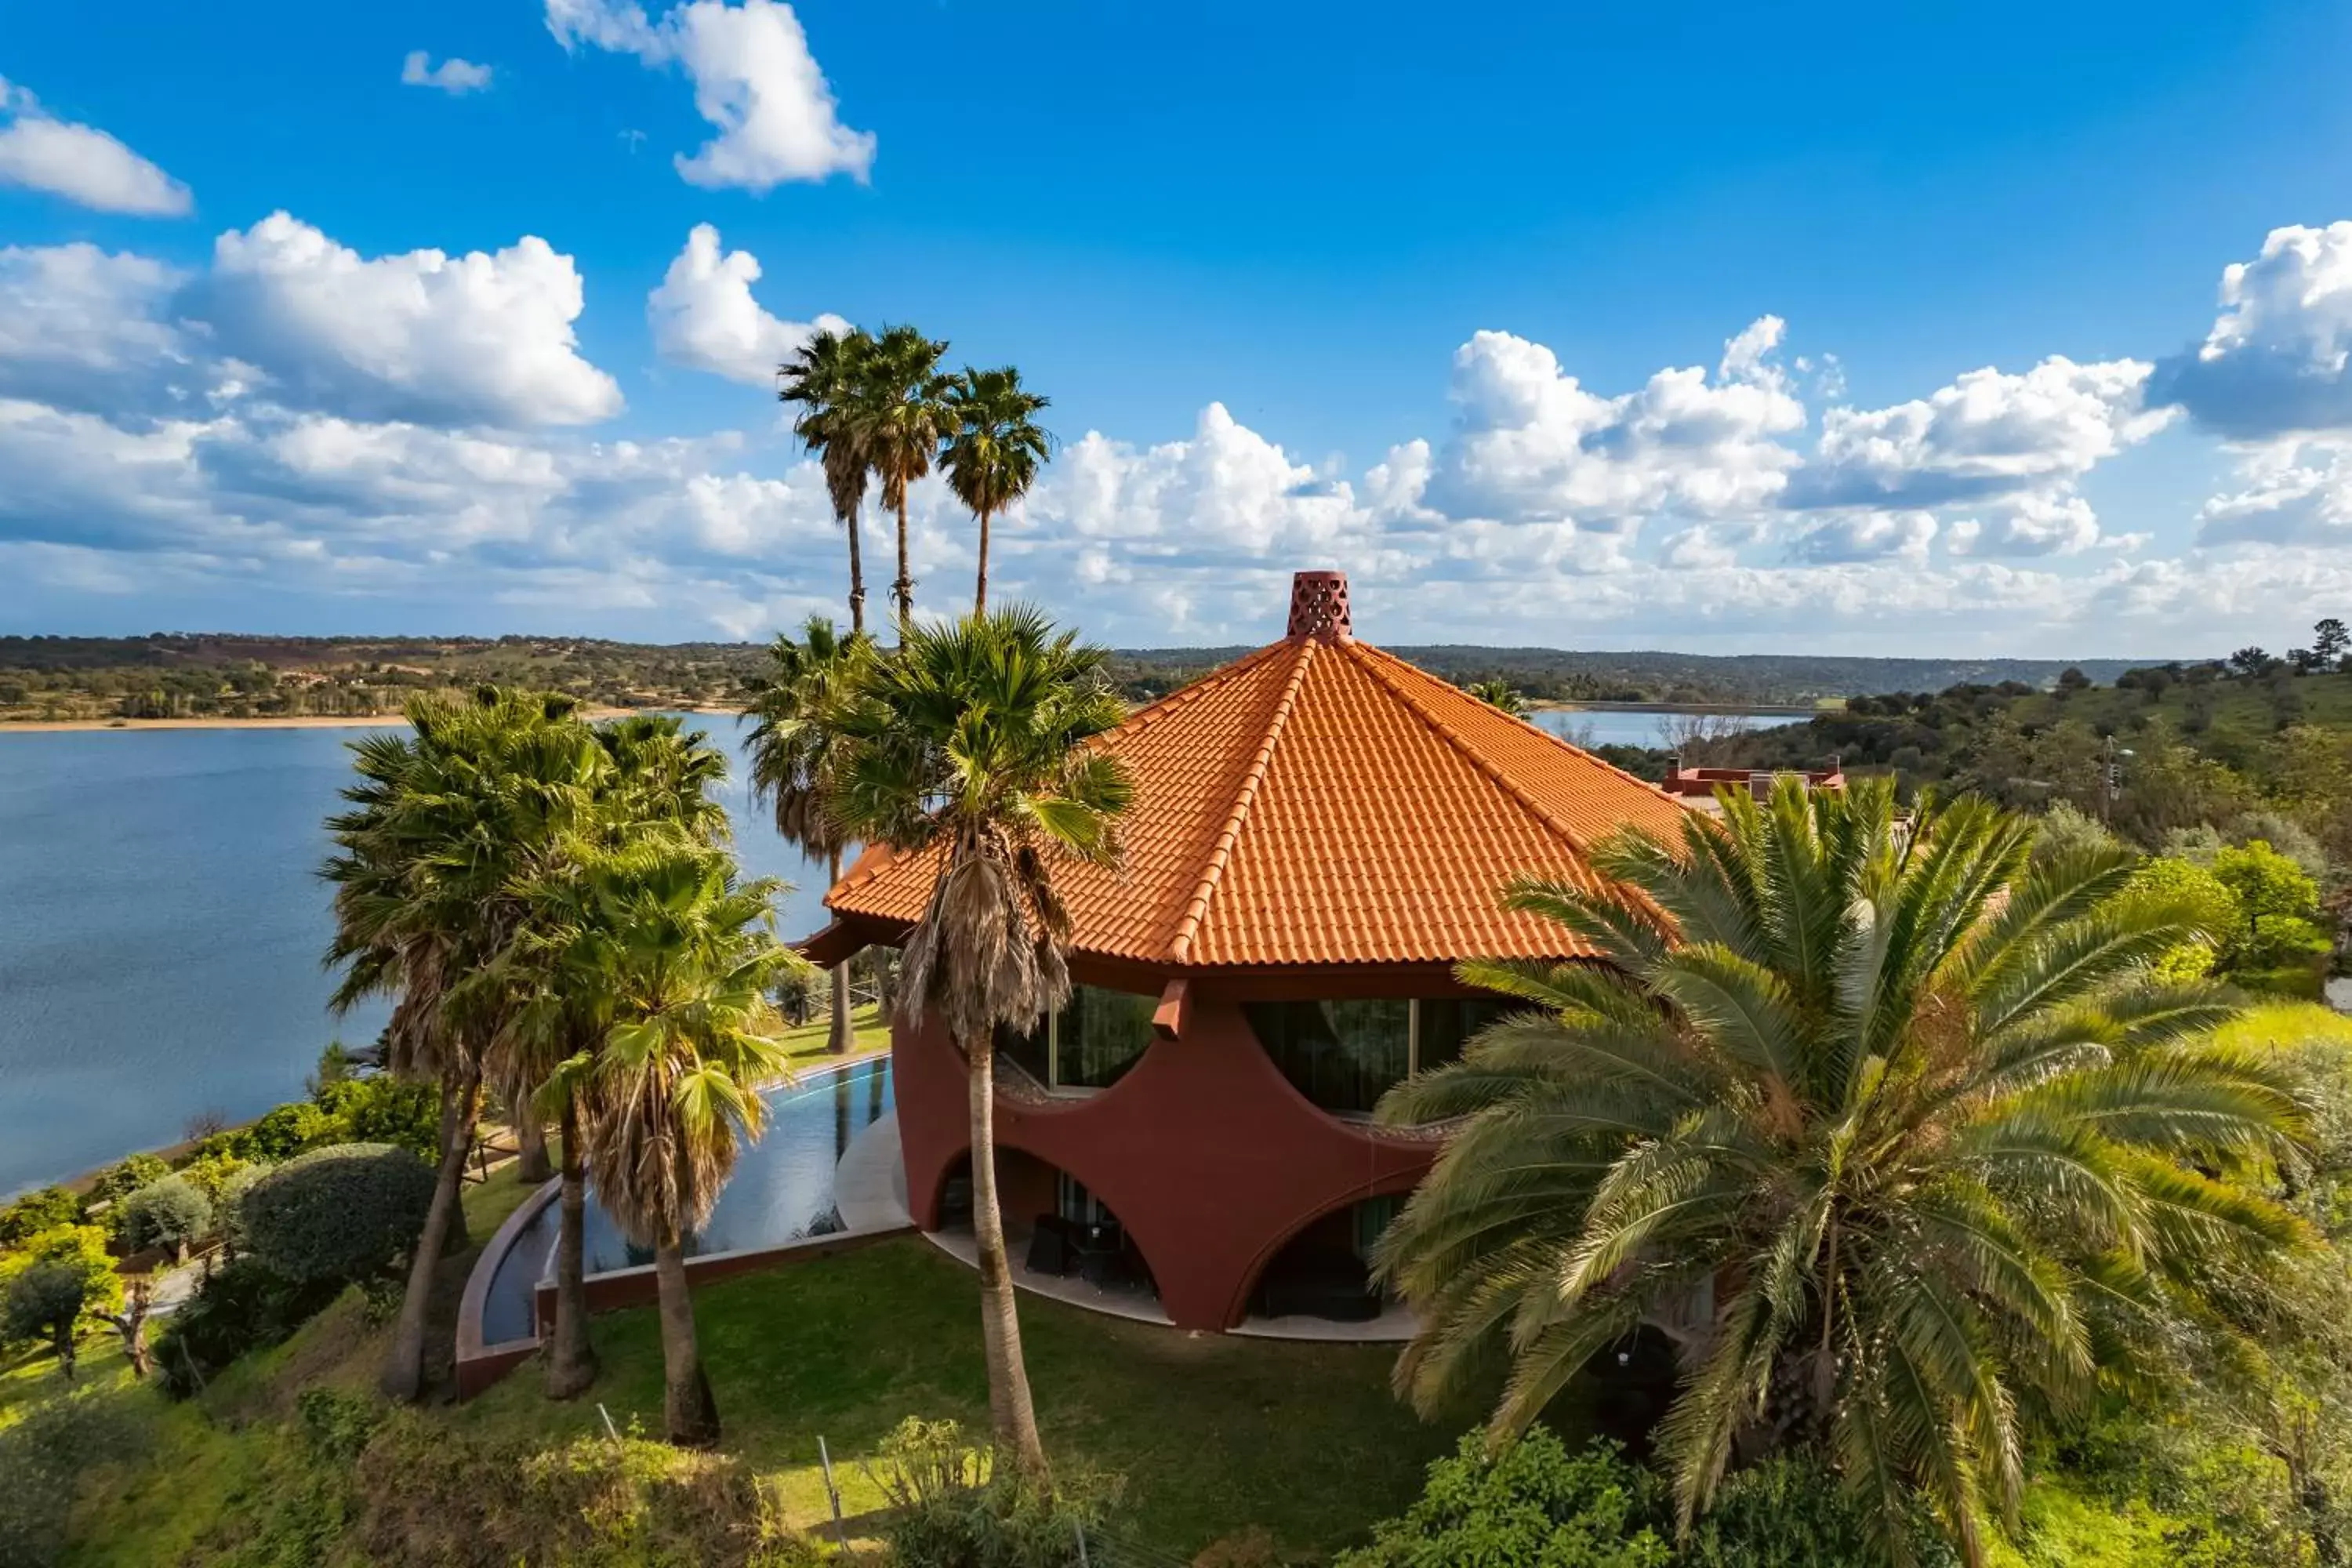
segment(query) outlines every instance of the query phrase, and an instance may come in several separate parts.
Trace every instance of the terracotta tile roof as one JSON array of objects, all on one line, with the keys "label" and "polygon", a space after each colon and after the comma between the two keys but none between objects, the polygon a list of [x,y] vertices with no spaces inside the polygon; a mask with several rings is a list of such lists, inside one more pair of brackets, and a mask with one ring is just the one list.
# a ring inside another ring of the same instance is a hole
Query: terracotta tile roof
[{"label": "terracotta tile roof", "polygon": [[[1672,796],[1348,635],[1343,584],[1337,625],[1267,646],[1137,713],[1101,742],[1128,761],[1139,788],[1119,872],[1071,863],[1057,871],[1082,952],[1179,968],[1450,961],[1477,956],[1577,957],[1574,941],[1550,922],[1498,910],[1497,889],[1520,872],[1589,879],[1583,847],[1628,822],[1675,832],[1686,808]],[[921,915],[932,874],[930,860],[874,850],[860,858],[825,900],[836,913],[910,923]]]}]

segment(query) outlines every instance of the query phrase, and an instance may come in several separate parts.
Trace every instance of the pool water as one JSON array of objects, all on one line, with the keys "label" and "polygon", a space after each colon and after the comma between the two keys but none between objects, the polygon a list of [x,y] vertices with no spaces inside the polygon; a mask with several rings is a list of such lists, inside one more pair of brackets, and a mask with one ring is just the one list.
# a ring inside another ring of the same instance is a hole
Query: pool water
[{"label": "pool water", "polygon": [[[893,1104],[888,1058],[878,1058],[834,1070],[819,1069],[764,1093],[770,1115],[761,1139],[743,1153],[709,1222],[688,1244],[689,1255],[772,1247],[842,1228],[834,1198],[836,1164],[852,1139],[890,1110]],[[483,1335],[488,1344],[534,1337],[533,1302],[537,1286],[551,1277],[552,1252],[560,1223],[560,1205],[551,1203],[520,1233],[495,1273],[484,1307]],[[652,1263],[651,1250],[631,1246],[596,1204],[592,1188],[583,1233],[586,1273],[593,1275]]]}]

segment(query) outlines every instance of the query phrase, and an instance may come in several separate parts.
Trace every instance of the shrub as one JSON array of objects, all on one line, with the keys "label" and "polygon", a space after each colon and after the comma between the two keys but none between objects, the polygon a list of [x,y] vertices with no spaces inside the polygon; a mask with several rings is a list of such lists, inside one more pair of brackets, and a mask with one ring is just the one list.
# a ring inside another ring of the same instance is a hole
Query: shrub
[{"label": "shrub", "polygon": [[1497,1454],[1487,1453],[1483,1434],[1466,1436],[1455,1455],[1432,1463],[1423,1495],[1401,1518],[1376,1525],[1372,1546],[1341,1555],[1339,1568],[1444,1568],[1462,1563],[1559,1568],[1666,1568],[1673,1556],[1661,1528],[1668,1512],[1658,1479],[1626,1460],[1614,1444],[1596,1441],[1572,1455],[1550,1430],[1537,1426]]},{"label": "shrub", "polygon": [[247,1352],[281,1342],[341,1293],[339,1281],[291,1281],[247,1257],[217,1268],[166,1321],[155,1342],[154,1362],[163,1387],[173,1397],[186,1398],[201,1391],[205,1383]]},{"label": "shrub", "polygon": [[[1874,1568],[1882,1558],[1869,1543],[1861,1513],[1823,1470],[1801,1458],[1776,1457],[1728,1478],[1676,1555],[1677,1568]],[[1923,1522],[1912,1531],[1911,1561],[1927,1568],[1953,1561],[1951,1553]]]},{"label": "shrub", "polygon": [[116,1237],[123,1247],[133,1252],[158,1247],[181,1253],[210,1232],[213,1221],[214,1206],[205,1194],[184,1177],[173,1173],[132,1193],[110,1212]]},{"label": "shrub", "polygon": [[880,1444],[881,1468],[869,1469],[895,1508],[883,1531],[895,1563],[905,1568],[1077,1568],[1082,1560],[1081,1531],[1101,1532],[1103,1486],[1065,1477],[1060,1489],[1049,1495],[994,1469],[989,1450],[967,1444],[954,1421],[926,1422],[909,1417]]},{"label": "shrub", "polygon": [[236,1152],[247,1159],[281,1163],[310,1150],[332,1146],[351,1141],[348,1127],[330,1112],[306,1100],[277,1106],[235,1137]]},{"label": "shrub", "polygon": [[37,1403],[12,1425],[0,1428],[0,1563],[9,1568],[43,1568],[64,1560],[71,1509],[84,1479],[101,1466],[132,1458],[143,1434],[110,1390],[87,1389]]},{"label": "shrub", "polygon": [[414,1245],[422,1229],[436,1184],[433,1171],[411,1151],[386,1144],[347,1144],[320,1149],[293,1159],[254,1183],[240,1201],[247,1243],[263,1265],[289,1280],[348,1282],[365,1279],[385,1269]]},{"label": "shrub", "polygon": [[2194,940],[2179,944],[2158,956],[2152,965],[2160,978],[2173,983],[2200,979],[2213,967],[2221,944],[2231,939],[2242,923],[2242,912],[2236,895],[2207,867],[2187,858],[2168,856],[2148,859],[2135,872],[2123,895],[2126,899],[2148,898],[2181,902],[2192,910],[2198,921],[2211,932],[2211,940]]},{"label": "shrub", "polygon": [[100,1173],[92,1185],[89,1194],[91,1203],[118,1203],[141,1188],[169,1174],[171,1168],[167,1163],[156,1155],[142,1152],[133,1154]]},{"label": "shrub", "polygon": [[17,1247],[37,1233],[75,1224],[80,1215],[81,1199],[62,1187],[52,1185],[26,1194],[0,1209],[0,1248]]},{"label": "shrub", "polygon": [[317,1106],[343,1127],[341,1141],[397,1144],[431,1162],[437,1155],[439,1132],[438,1092],[434,1084],[379,1075],[351,1077],[321,1083],[314,1097]]}]

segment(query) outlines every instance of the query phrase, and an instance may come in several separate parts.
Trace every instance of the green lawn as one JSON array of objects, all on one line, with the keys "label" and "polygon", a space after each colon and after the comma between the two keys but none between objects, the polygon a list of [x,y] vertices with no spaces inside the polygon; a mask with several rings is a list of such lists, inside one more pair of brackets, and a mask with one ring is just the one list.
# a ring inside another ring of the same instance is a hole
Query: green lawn
[{"label": "green lawn", "polygon": [[[781,1039],[794,1068],[821,1064],[835,1058],[829,1048],[829,1021],[821,1015],[814,1023],[786,1030]],[[890,1045],[889,1029],[877,1006],[856,1007],[852,1016],[858,1053],[887,1052]]]},{"label": "green lawn", "polygon": [[[1020,1303],[1031,1374],[1049,1451],[1061,1467],[1119,1474],[1127,1481],[1122,1512],[1134,1534],[1184,1553],[1256,1523],[1290,1546],[1327,1550],[1353,1539],[1417,1493],[1423,1469],[1475,1415],[1425,1426],[1388,1393],[1393,1347],[1300,1344],[1184,1332],[1123,1321],[1024,1295]],[[972,1273],[916,1237],[795,1268],[721,1283],[698,1294],[698,1326],[731,1450],[782,1479],[787,1498],[811,1520],[824,1517],[816,1439],[826,1439],[854,1511],[881,1500],[856,1465],[905,1415],[955,1416],[975,1432],[986,1431],[986,1388]],[[608,1370],[594,1395],[618,1420],[659,1429],[661,1391],[658,1328],[649,1309],[599,1319],[596,1336]],[[459,1426],[553,1441],[595,1429],[595,1410],[550,1405],[529,1367],[451,1417]]]},{"label": "green lawn", "polygon": [[[1319,1554],[1353,1541],[1417,1494],[1424,1467],[1477,1417],[1472,1410],[1424,1426],[1388,1393],[1393,1347],[1303,1344],[1182,1332],[1128,1322],[1025,1296],[1021,1303],[1031,1374],[1049,1450],[1062,1473],[1121,1477],[1120,1530],[1184,1560],[1214,1541],[1261,1525],[1288,1550]],[[697,1294],[702,1344],[727,1429],[725,1448],[778,1486],[796,1522],[815,1527],[826,1519],[816,1444],[826,1439],[852,1514],[878,1507],[881,1494],[860,1465],[906,1415],[953,1416],[980,1436],[988,1424],[974,1275],[919,1238],[901,1238],[856,1252],[713,1285]],[[286,1483],[282,1433],[301,1387],[327,1384],[357,1392],[370,1388],[384,1340],[352,1294],[281,1345],[230,1368],[200,1400],[175,1406],[131,1381],[109,1340],[86,1341],[83,1381],[110,1386],[141,1434],[127,1458],[93,1477],[75,1512],[76,1565],[212,1563]],[[475,1402],[427,1412],[459,1434],[549,1447],[603,1431],[600,1403],[624,1428],[660,1431],[660,1352],[656,1319],[646,1308],[600,1317],[594,1330],[605,1372],[588,1399],[561,1406],[545,1401],[532,1363]],[[478,1242],[522,1194],[510,1169],[467,1193],[469,1223]],[[0,1371],[0,1426],[23,1400],[59,1386],[47,1359]]]}]

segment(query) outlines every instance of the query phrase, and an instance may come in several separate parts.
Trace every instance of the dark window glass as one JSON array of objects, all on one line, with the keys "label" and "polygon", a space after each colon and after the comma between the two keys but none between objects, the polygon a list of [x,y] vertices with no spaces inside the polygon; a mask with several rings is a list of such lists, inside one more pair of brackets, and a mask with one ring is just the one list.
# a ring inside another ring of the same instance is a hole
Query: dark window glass
[{"label": "dark window glass", "polygon": [[1040,1086],[1050,1085],[1048,1029],[1050,1019],[1041,1018],[1034,1029],[1024,1033],[1002,1026],[996,1030],[996,1048],[1000,1057],[1012,1061]]},{"label": "dark window glass", "polygon": [[1075,987],[1059,1020],[1057,1087],[1105,1089],[1118,1080],[1141,1057],[1154,1038],[1151,1024],[1157,998],[1083,985]]},{"label": "dark window glass", "polygon": [[1411,1002],[1385,1000],[1296,1001],[1247,1005],[1246,1013],[1265,1048],[1286,1079],[1317,1107],[1344,1113],[1369,1113],[1386,1089],[1407,1076],[1410,1064]]},{"label": "dark window glass", "polygon": [[1402,1210],[1404,1199],[1397,1195],[1387,1195],[1360,1201],[1352,1210],[1355,1256],[1368,1263],[1379,1240]]},{"label": "dark window glass", "polygon": [[1524,1009],[1527,1005],[1510,998],[1482,997],[1426,999],[1419,1003],[1420,1021],[1417,1058],[1419,1070],[1425,1071],[1458,1059],[1469,1040],[1501,1017]]}]

